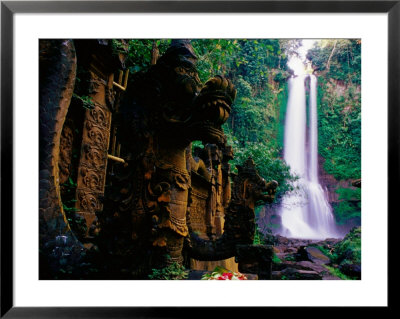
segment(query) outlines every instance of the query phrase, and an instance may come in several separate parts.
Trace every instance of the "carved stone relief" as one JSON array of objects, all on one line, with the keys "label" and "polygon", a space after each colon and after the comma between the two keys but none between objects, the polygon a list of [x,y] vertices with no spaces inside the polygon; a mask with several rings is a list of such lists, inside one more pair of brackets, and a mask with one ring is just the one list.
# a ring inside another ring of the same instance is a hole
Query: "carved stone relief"
[{"label": "carved stone relief", "polygon": [[58,165],[59,165],[59,181],[60,185],[64,184],[68,179],[70,175],[70,171],[72,159],[72,155],[74,136],[73,128],[69,123],[65,123],[61,134],[60,141],[60,157]]},{"label": "carved stone relief", "polygon": [[201,233],[204,237],[207,231],[206,222],[205,208],[207,205],[207,200],[209,196],[208,190],[204,188],[201,188],[193,182],[192,178],[192,189],[190,194],[191,198],[191,203],[189,207],[190,217],[190,223],[193,230]]},{"label": "carved stone relief", "polygon": [[111,112],[106,105],[106,88],[107,82],[99,77],[96,73],[90,71],[91,77],[90,86],[91,98],[94,103],[93,108],[86,111],[83,128],[81,154],[78,171],[77,188],[77,201],[76,206],[78,210],[77,214],[84,216],[86,223],[86,237],[90,237],[92,233],[96,219],[96,212],[101,211],[103,207],[101,201],[104,192],[107,162],[107,155],[110,139],[111,117]]}]

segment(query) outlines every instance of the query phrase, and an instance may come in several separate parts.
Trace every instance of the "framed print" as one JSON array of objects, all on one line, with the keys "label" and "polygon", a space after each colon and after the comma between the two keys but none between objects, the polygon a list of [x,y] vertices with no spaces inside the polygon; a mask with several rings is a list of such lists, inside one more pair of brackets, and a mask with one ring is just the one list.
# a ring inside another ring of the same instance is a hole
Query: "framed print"
[{"label": "framed print", "polygon": [[[218,314],[236,307],[257,308],[296,307],[378,307],[389,310],[389,213],[399,209],[394,195],[398,181],[399,25],[400,3],[394,1],[1,1],[1,317],[187,317],[191,311]],[[205,280],[231,280],[222,284]]]}]

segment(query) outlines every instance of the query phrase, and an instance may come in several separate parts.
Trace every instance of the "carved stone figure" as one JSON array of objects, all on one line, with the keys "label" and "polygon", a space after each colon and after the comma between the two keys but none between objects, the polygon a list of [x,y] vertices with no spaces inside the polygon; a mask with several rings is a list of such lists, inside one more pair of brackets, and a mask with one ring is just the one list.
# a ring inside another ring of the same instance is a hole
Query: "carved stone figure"
[{"label": "carved stone figure", "polygon": [[[120,109],[123,120],[121,127],[123,137],[121,143],[123,152],[129,152],[128,168],[133,169],[132,191],[142,188],[141,192],[129,194],[130,200],[130,208],[133,220],[133,238],[144,228],[152,231],[143,237],[150,241],[152,246],[168,255],[168,262],[183,262],[182,251],[185,237],[189,235],[186,217],[191,183],[191,173],[187,150],[192,140],[200,140],[221,144],[226,141],[221,126],[229,116],[230,108],[235,96],[235,90],[229,80],[219,76],[209,80],[202,88],[195,66],[196,57],[189,42],[181,40],[172,42],[171,46],[146,73],[138,74],[130,85],[131,91],[125,95]],[[206,174],[202,165],[203,175]],[[125,200],[124,205],[129,204]]]},{"label": "carved stone figure", "polygon": [[[272,200],[276,183],[267,185],[258,175],[253,164],[249,161],[234,182],[234,194],[231,202],[228,161],[232,155],[221,127],[230,115],[230,108],[235,96],[235,90],[229,80],[219,76],[211,79],[202,88],[195,67],[196,58],[189,41],[172,41],[171,46],[147,72],[137,75],[130,85],[131,91],[126,94],[121,105],[121,113],[123,120],[121,124],[124,140],[120,140],[131,173],[123,173],[131,178],[127,200],[122,200],[124,213],[132,215],[132,237],[138,241],[149,240],[148,249],[159,252],[151,258],[161,265],[174,262],[182,263],[185,257],[192,257],[201,260],[218,260],[235,256],[235,244],[252,242],[254,234],[254,205],[257,200]],[[222,218],[228,202],[230,202],[225,218],[225,230],[222,235],[222,224],[217,232],[215,229],[215,217]],[[189,149],[190,141],[201,140],[206,147],[202,150],[196,149],[193,157]],[[262,192],[271,192],[266,198]],[[192,223],[196,225],[193,232]]]},{"label": "carved stone figure", "polygon": [[[201,84],[196,67],[197,59],[189,40],[173,40],[165,54],[154,59],[148,70],[133,75],[127,89],[122,84],[122,74],[118,83],[113,82],[113,74],[122,63],[108,64],[107,39],[92,46],[79,42],[79,47],[87,48],[85,70],[89,80],[87,94],[92,102],[91,107],[80,114],[80,119],[74,127],[81,127],[80,154],[75,161],[71,156],[70,146],[78,139],[65,127],[61,137],[64,119],[69,106],[74,88],[75,71],[73,41],[58,42],[68,59],[68,71],[57,89],[61,89],[59,96],[66,94],[67,98],[54,102],[54,110],[62,104],[60,119],[48,133],[45,118],[41,114],[41,140],[43,145],[41,163],[45,170],[40,174],[46,189],[41,190],[41,218],[48,222],[41,224],[42,248],[58,236],[51,220],[63,221],[64,246],[71,242],[77,252],[86,255],[82,264],[96,263],[100,270],[96,278],[106,275],[112,279],[135,278],[144,279],[152,268],[159,268],[175,262],[187,265],[190,258],[208,261],[222,260],[239,255],[237,248],[252,244],[255,230],[254,208],[257,203],[273,201],[277,183],[273,181],[268,183],[259,176],[252,160],[248,159],[243,166],[238,166],[238,175],[232,175],[228,161],[233,158],[232,148],[227,143],[221,126],[228,118],[237,91],[229,80],[219,75]],[[75,181],[75,215],[69,215],[58,209],[64,205],[62,195],[57,189],[58,176]],[[41,91],[41,112],[46,110],[46,95],[49,91]],[[58,205],[48,213],[47,204],[56,198]],[[203,147],[192,150],[192,141],[202,141]],[[55,150],[57,154],[47,159],[43,153]],[[55,141],[62,141],[53,148],[52,132],[56,132]],[[41,78],[41,85],[47,88],[49,78]],[[49,176],[54,176],[53,186],[47,188]],[[120,96],[114,87],[125,92]],[[51,169],[52,162],[60,164]],[[77,230],[83,223],[83,231]],[[87,274],[82,270],[78,275]]]},{"label": "carved stone figure", "polygon": [[248,245],[252,243],[254,239],[255,227],[255,214],[254,210],[256,203],[273,201],[277,185],[276,181],[267,182],[258,175],[253,161],[250,157],[243,166],[238,166],[238,173],[234,178],[233,182],[232,199],[228,207],[225,211],[224,233],[217,239],[213,241],[205,240],[199,237],[195,232],[191,231],[189,241],[189,255],[198,260],[221,260],[236,256],[236,245]]}]

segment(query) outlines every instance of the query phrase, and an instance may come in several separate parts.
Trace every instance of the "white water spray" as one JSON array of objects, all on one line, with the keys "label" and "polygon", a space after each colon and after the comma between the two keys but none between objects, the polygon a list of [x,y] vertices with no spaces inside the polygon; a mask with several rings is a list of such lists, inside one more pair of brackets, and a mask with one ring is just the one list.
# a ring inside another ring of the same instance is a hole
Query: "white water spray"
[{"label": "white water spray", "polygon": [[[317,78],[313,75],[300,75],[289,80],[289,95],[286,113],[284,145],[284,159],[291,168],[292,173],[300,177],[293,185],[297,189],[294,193],[284,197],[280,214],[282,222],[282,228],[281,235],[294,238],[319,239],[324,239],[330,237],[340,237],[336,230],[335,223],[331,208],[326,198],[325,192],[319,183],[318,174],[318,146],[317,113]],[[308,143],[309,147],[308,158],[306,155],[306,131],[307,127],[306,122],[306,106],[305,79],[310,76],[309,115],[309,126]]]}]

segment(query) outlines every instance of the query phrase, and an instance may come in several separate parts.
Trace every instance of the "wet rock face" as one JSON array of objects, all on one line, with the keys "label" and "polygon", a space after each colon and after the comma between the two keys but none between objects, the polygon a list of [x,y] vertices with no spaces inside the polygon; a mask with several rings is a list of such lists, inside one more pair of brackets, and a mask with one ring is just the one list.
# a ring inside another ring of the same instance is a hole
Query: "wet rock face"
[{"label": "wet rock face", "polygon": [[273,249],[275,254],[279,258],[280,262],[273,263],[272,279],[279,280],[338,280],[339,278],[331,274],[325,266],[330,265],[331,261],[329,257],[323,254],[321,250],[316,246],[320,246],[329,251],[339,240],[337,239],[328,239],[318,242],[310,240],[286,238],[281,236],[276,236],[276,243]]},{"label": "wet rock face", "polygon": [[322,253],[320,249],[317,248],[312,246],[308,246],[310,247],[306,247],[305,250],[307,254],[308,259],[314,263],[319,265],[328,264],[330,263],[330,259]]},{"label": "wet rock face", "polygon": [[272,279],[278,279],[299,280],[321,280],[323,276],[316,271],[299,269],[288,267],[283,270],[279,272],[275,272],[274,277],[276,277]]}]

